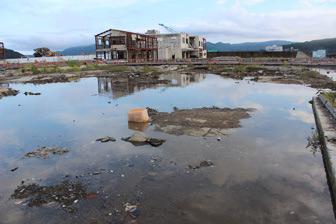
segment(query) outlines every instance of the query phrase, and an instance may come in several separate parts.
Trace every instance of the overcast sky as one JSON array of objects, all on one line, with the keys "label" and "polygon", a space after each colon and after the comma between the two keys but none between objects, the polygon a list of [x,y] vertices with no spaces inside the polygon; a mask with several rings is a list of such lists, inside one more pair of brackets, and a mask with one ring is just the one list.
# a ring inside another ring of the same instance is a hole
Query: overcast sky
[{"label": "overcast sky", "polygon": [[27,0],[1,0],[0,11],[0,19],[1,23],[0,38],[8,48],[24,52],[30,52],[35,48],[45,46],[55,50],[61,50],[70,46],[88,45],[93,43],[95,34],[110,28],[114,28],[140,32],[144,32],[148,29],[160,29],[157,23],[163,23],[177,30],[206,36],[207,40],[213,42],[227,42],[234,43],[251,41],[278,40],[303,41],[324,38],[336,37],[336,0],[192,0]]}]

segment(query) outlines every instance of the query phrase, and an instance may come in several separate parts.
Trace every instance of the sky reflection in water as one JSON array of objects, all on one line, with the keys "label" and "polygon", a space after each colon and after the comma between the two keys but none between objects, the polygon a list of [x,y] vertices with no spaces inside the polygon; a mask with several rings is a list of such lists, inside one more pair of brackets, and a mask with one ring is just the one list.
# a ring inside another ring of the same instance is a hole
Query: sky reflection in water
[{"label": "sky reflection in water", "polygon": [[[22,92],[17,96],[0,99],[0,184],[0,215],[4,223],[25,223],[29,220],[39,224],[51,219],[53,224],[61,220],[65,223],[78,222],[87,222],[90,218],[100,221],[110,220],[105,215],[113,207],[123,206],[117,199],[108,201],[101,199],[107,195],[112,198],[119,194],[125,195],[123,200],[133,200],[134,192],[141,191],[143,196],[140,202],[144,211],[140,221],[144,223],[170,223],[169,220],[176,220],[176,223],[333,223],[334,219],[321,154],[313,155],[307,147],[307,137],[313,134],[315,126],[311,106],[308,102],[317,90],[303,86],[271,84],[232,80],[209,74],[192,76],[169,75],[161,78],[172,80],[170,85],[146,86],[125,84],[124,88],[114,88],[108,78],[90,78],[82,79],[78,82],[42,85],[26,85],[14,84],[10,86]],[[150,107],[163,111],[172,111],[173,107],[182,108],[213,107],[211,106],[255,108],[251,118],[241,121],[242,128],[234,129],[219,142],[214,138],[201,138],[186,136],[175,136],[155,131],[153,126],[144,129],[147,135],[168,140],[159,148],[153,148],[149,146],[135,147],[119,138],[131,136],[134,132],[127,122],[127,110],[137,107]],[[83,180],[91,191],[105,191],[95,202],[83,201],[79,206],[78,216],[74,217],[57,208],[33,209],[15,205],[13,200],[7,200],[22,180],[34,178],[41,184],[58,184],[68,173],[71,177],[100,169],[113,170],[113,175],[104,174],[96,177]],[[39,146],[58,146],[71,148],[70,154],[55,156],[47,160],[22,158],[24,154]],[[197,164],[203,160],[212,160],[216,166],[195,171],[188,171],[187,166]],[[118,139],[117,143],[99,144],[94,139],[107,135],[112,136]],[[21,93],[26,91],[41,92],[42,96],[26,96]],[[155,167],[151,161],[153,157],[160,158]],[[8,171],[18,165],[19,169],[15,172]]]}]

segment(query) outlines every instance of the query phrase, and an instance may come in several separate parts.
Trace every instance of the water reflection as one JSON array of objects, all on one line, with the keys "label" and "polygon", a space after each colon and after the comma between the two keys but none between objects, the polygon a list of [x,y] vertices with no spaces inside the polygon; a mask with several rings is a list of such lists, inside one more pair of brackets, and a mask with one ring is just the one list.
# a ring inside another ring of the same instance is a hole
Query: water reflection
[{"label": "water reflection", "polygon": [[[317,152],[315,157],[307,148],[307,137],[312,134],[313,121],[310,101],[316,90],[305,86],[262,83],[232,80],[209,74],[201,77],[186,76],[182,77],[170,75],[159,77],[170,81],[156,85],[145,83],[132,84],[128,79],[125,86],[119,89],[117,80],[99,79],[101,92],[112,97],[109,104],[106,99],[97,93],[97,78],[82,79],[78,82],[41,85],[27,85],[11,84],[13,89],[42,93],[41,97],[32,97],[21,94],[0,100],[0,223],[122,223],[125,202],[138,204],[142,212],[140,216],[141,223],[238,223],[242,224],[259,223],[321,223],[325,224],[334,223],[333,211],[321,155]],[[200,108],[213,106],[234,108],[239,107],[256,109],[251,118],[242,120],[241,126],[219,140],[215,137],[178,136],[156,131],[154,125],[144,126],[127,123],[127,113],[129,109],[137,107],[150,107],[162,112],[171,112],[175,106],[180,109]],[[80,181],[88,192],[95,193],[91,199],[84,198],[72,201],[77,209],[75,216],[65,213],[60,207],[48,203],[32,209],[20,203],[20,199],[8,200],[22,182],[26,185],[33,184],[44,187],[59,186],[66,178],[73,183]],[[120,139],[132,135],[136,131],[142,131],[148,136],[167,140],[164,144],[157,148],[149,146],[134,147]],[[41,146],[67,147],[70,153],[45,159],[32,158],[22,158],[30,150]],[[207,167],[197,170],[191,170],[187,167],[208,160],[213,161],[214,167]],[[116,138],[117,142],[101,143],[94,141],[101,136],[110,136]],[[12,173],[14,167],[20,167]]]},{"label": "water reflection", "polygon": [[119,78],[111,77],[98,77],[98,94],[112,96],[113,99],[117,99],[149,88],[160,87],[166,87],[179,86],[184,87],[194,83],[200,82],[205,79],[206,75],[204,74],[167,74],[160,76],[159,80],[168,82],[160,82],[156,83],[150,80],[142,81],[137,81],[129,77],[117,77]]},{"label": "water reflection", "polygon": [[5,83],[0,83],[0,89],[1,87],[4,88],[9,88],[9,84]]},{"label": "water reflection", "polygon": [[149,126],[149,123],[145,122],[140,123],[132,122],[128,122],[128,128],[131,130],[144,132]]}]

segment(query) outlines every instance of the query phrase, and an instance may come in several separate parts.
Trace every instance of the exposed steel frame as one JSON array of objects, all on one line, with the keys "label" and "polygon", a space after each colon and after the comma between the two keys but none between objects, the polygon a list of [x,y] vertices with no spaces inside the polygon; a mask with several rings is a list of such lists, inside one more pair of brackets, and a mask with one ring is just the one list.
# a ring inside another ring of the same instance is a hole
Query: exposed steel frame
[{"label": "exposed steel frame", "polygon": [[0,42],[0,59],[4,59],[5,58],[5,54],[4,43],[2,42]]},{"label": "exposed steel frame", "polygon": [[117,31],[123,33],[125,39],[122,43],[117,45],[125,45],[127,52],[127,62],[149,62],[158,60],[158,45],[157,38],[153,36],[137,33],[113,29],[110,29],[96,35],[95,36],[96,53],[98,58],[98,52],[104,52],[104,58],[106,58],[106,53],[110,52],[114,47],[113,40],[113,36],[110,34],[114,31]]}]

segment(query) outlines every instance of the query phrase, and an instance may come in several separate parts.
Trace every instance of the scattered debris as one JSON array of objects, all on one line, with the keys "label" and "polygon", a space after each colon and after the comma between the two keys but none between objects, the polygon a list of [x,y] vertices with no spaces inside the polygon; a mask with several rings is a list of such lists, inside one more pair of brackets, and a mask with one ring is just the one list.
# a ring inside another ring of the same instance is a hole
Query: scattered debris
[{"label": "scattered debris", "polygon": [[212,161],[209,160],[205,161],[207,160],[203,161],[198,165],[194,166],[190,165],[187,167],[190,169],[195,169],[193,170],[202,168],[206,167],[209,167],[214,165]]},{"label": "scattered debris", "polygon": [[116,139],[112,137],[107,136],[105,137],[104,137],[96,139],[96,141],[98,141],[102,143],[113,142],[117,141],[116,140]]},{"label": "scattered debris", "polygon": [[24,95],[27,95],[25,96],[30,95],[41,95],[41,93],[37,92],[38,93],[28,92],[24,92]]},{"label": "scattered debris", "polygon": [[17,90],[15,90],[11,88],[6,88],[0,87],[0,99],[3,97],[11,96],[15,96],[20,92]]},{"label": "scattered debris", "polygon": [[180,135],[187,135],[199,137],[214,136],[221,136],[227,134],[227,129],[237,128],[240,127],[240,120],[243,119],[249,118],[250,116],[249,112],[253,111],[253,109],[235,108],[236,109],[224,108],[213,107],[211,108],[180,109],[176,108],[173,112],[169,113],[165,112],[159,112],[154,109],[148,108],[149,113],[153,123],[158,131],[161,131],[169,134]]},{"label": "scattered debris", "polygon": [[27,80],[24,80],[23,83],[28,83],[41,84],[54,83],[58,83],[69,82],[74,81],[79,79],[79,76],[74,75],[56,74],[53,74],[49,75],[41,75],[35,76]]},{"label": "scattered debris", "polygon": [[94,192],[90,192],[85,195],[85,199],[92,200],[92,199],[96,199],[98,195],[98,194]]},{"label": "scattered debris", "polygon": [[19,167],[16,167],[10,170],[12,172],[16,171]]},{"label": "scattered debris", "polygon": [[30,158],[35,157],[46,159],[49,157],[49,154],[57,155],[61,155],[69,152],[69,150],[64,148],[54,147],[41,147],[43,148],[39,148],[31,152],[26,153],[25,156]]},{"label": "scattered debris", "polygon": [[[247,78],[253,81],[272,83],[285,84],[293,84],[308,85],[313,88],[319,88],[336,90],[336,82],[326,75],[321,74],[308,68],[296,66],[269,66],[247,65],[230,66],[214,65],[210,65],[201,70],[205,71],[204,72],[216,74],[225,77],[236,79],[242,79]],[[199,69],[196,69],[196,67],[191,66],[187,68],[193,72],[199,72]]]},{"label": "scattered debris", "polygon": [[136,133],[131,136],[126,138],[122,138],[123,141],[126,141],[131,143],[136,146],[142,146],[148,144],[149,144],[154,147],[158,147],[164,143],[165,141],[165,140],[153,138],[149,138],[147,137],[142,133]]},{"label": "scattered debris", "polygon": [[127,214],[128,215],[133,219],[137,219],[140,216],[141,212],[137,205],[131,205],[130,203],[126,203],[125,206],[125,211]]},{"label": "scattered debris", "polygon": [[63,208],[69,212],[74,212],[75,210],[71,205],[78,203],[79,200],[87,197],[86,188],[80,183],[74,183],[67,181],[65,181],[59,184],[51,186],[41,186],[35,183],[27,185],[23,184],[17,187],[14,192],[11,196],[12,199],[26,199],[25,203],[30,207],[39,207],[54,202],[58,203]]}]

